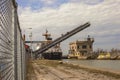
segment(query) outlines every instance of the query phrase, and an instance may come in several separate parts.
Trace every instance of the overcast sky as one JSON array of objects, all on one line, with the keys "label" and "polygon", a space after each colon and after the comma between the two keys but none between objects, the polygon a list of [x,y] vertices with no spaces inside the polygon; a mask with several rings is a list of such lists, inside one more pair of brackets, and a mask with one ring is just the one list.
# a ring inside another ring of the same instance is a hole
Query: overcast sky
[{"label": "overcast sky", "polygon": [[69,42],[75,41],[78,40],[82,40],[88,36],[89,35],[95,39],[94,46],[94,50],[98,49],[99,48],[110,50],[112,48],[116,48],[120,49],[120,0],[17,0],[18,4],[18,9],[20,24],[21,28],[23,32],[27,33],[27,37],[29,33],[31,31],[26,28],[32,28],[33,38],[33,40],[44,40],[44,37],[41,35],[46,32],[45,31],[47,28],[50,34],[51,32],[53,39],[55,39],[65,33],[75,28],[84,23],[89,22],[91,23],[91,26],[88,28],[80,32],[68,39],[61,43],[61,46],[65,54],[67,52],[69,48]]}]

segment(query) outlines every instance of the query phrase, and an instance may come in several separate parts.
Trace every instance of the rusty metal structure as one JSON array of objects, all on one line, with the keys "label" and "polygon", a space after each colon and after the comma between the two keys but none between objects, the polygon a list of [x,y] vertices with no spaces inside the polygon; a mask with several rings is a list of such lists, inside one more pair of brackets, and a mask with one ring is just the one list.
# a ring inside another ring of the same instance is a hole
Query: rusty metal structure
[{"label": "rusty metal structure", "polygon": [[69,51],[68,58],[72,58],[83,59],[87,59],[93,52],[93,48],[94,38],[91,38],[89,35],[88,38],[84,40],[78,41],[80,40],[73,41],[75,42],[70,42],[69,45]]}]

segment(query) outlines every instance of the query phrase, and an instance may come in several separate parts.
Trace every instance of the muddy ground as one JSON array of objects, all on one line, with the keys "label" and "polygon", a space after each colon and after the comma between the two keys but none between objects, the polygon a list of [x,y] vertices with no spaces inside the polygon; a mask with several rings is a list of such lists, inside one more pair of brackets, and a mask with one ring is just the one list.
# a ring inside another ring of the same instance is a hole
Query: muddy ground
[{"label": "muddy ground", "polygon": [[97,71],[86,69],[80,67],[76,65],[66,64],[68,63],[62,63],[61,61],[45,60],[39,60],[31,61],[31,59],[27,65],[27,77],[26,77],[27,79],[25,80],[120,80],[120,76],[115,74],[104,73]]}]

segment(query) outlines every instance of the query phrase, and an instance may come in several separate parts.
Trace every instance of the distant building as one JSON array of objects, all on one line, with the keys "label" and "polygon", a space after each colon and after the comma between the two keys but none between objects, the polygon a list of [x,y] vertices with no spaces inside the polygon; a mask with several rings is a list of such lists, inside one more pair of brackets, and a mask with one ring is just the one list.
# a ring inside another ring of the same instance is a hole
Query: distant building
[{"label": "distant building", "polygon": [[82,41],[78,41],[78,40],[74,42],[71,42],[69,45],[69,49],[70,47],[68,58],[72,58],[85,59],[89,56],[90,53],[93,53],[93,46],[94,38],[90,38],[90,36],[88,36],[88,38],[86,40]]}]

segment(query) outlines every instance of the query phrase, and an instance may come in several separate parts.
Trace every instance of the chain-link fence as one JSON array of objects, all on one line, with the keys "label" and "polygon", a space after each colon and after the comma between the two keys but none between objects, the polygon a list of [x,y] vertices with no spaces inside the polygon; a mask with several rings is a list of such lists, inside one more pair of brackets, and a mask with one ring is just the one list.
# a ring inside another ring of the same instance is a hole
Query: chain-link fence
[{"label": "chain-link fence", "polygon": [[19,24],[17,12],[17,5],[15,1],[16,0],[0,0],[0,80],[25,80],[25,73],[26,75],[25,70],[26,72],[25,67],[25,52],[24,43],[22,39],[22,36]]}]

